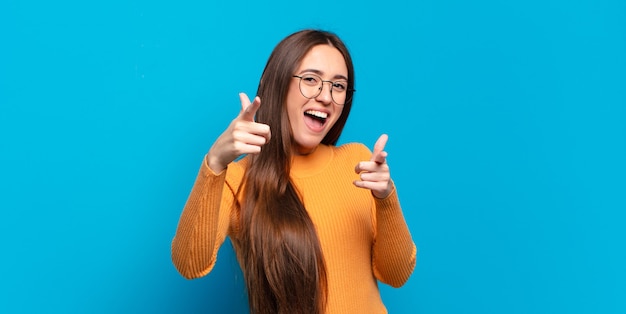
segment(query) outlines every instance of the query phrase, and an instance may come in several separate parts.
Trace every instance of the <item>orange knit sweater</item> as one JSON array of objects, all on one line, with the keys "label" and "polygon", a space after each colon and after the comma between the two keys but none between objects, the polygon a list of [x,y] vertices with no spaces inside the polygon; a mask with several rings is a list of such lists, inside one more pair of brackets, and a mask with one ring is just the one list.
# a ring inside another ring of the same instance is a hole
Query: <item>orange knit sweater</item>
[{"label": "orange knit sweater", "polygon": [[[347,144],[338,147],[321,145],[311,155],[294,157],[291,170],[291,178],[303,198],[303,202],[316,228],[327,267],[328,294],[327,313],[386,313],[378,288],[377,280],[395,287],[403,285],[412,273],[416,260],[416,249],[403,216],[395,189],[386,199],[376,199],[369,190],[355,187],[352,182],[359,179],[353,169],[359,161],[370,160],[371,151],[363,144]],[[247,157],[239,161],[231,163],[225,171],[215,174],[204,161],[183,211],[172,244],[172,259],[179,272],[186,278],[196,278],[208,274],[214,266],[218,251],[226,236],[230,236],[235,252],[239,255],[241,245],[238,238],[240,201],[235,194],[240,184],[247,162]]]}]

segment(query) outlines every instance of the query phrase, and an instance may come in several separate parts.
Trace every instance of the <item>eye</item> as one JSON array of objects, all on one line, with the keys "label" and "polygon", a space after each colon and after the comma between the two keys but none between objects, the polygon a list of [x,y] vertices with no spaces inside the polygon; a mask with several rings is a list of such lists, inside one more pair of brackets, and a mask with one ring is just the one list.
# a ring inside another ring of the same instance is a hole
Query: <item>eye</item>
[{"label": "eye", "polygon": [[345,81],[335,81],[337,82],[333,82],[333,90],[337,92],[342,92],[346,91],[347,87],[347,82]]},{"label": "eye", "polygon": [[317,86],[319,83],[320,79],[314,76],[310,75],[306,75],[302,77],[302,81],[306,84],[310,86]]}]

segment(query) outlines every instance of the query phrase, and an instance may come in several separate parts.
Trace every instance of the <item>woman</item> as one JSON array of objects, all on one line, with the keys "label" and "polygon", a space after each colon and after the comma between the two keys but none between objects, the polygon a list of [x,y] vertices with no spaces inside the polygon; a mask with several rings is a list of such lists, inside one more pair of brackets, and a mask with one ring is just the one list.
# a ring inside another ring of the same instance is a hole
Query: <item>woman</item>
[{"label": "woman", "polygon": [[263,72],[258,89],[258,95],[252,103],[245,94],[240,94],[241,112],[214,143],[205,157],[194,185],[181,216],[172,245],[172,259],[179,272],[186,278],[196,278],[208,274],[214,266],[219,248],[228,235],[231,239],[245,278],[252,313],[386,313],[377,285],[378,280],[397,288],[407,281],[415,265],[416,249],[403,216],[394,186],[391,180],[384,150],[387,136],[383,134],[375,145],[373,153],[361,143],[335,146],[350,112],[354,90],[354,71],[350,55],[346,47],[336,35],[325,31],[304,30],[286,37],[274,49]]}]

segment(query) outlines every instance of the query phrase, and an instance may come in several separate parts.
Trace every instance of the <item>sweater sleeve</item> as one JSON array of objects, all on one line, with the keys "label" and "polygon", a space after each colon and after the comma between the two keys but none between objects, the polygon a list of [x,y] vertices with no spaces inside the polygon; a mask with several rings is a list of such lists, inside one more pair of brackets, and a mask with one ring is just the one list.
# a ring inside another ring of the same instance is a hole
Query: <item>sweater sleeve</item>
[{"label": "sweater sleeve", "polygon": [[373,246],[373,271],[378,280],[396,288],[402,286],[409,278],[415,266],[416,262],[417,249],[412,239],[401,209],[395,186],[394,186],[391,194],[383,199],[374,198],[375,208],[375,238]]},{"label": "sweater sleeve", "polygon": [[214,267],[218,250],[224,241],[229,229],[229,219],[234,198],[233,194],[226,184],[227,169],[216,175],[208,166],[205,157],[194,184],[180,217],[175,235],[172,242],[171,252],[174,265],[183,277],[190,279],[206,276]]}]

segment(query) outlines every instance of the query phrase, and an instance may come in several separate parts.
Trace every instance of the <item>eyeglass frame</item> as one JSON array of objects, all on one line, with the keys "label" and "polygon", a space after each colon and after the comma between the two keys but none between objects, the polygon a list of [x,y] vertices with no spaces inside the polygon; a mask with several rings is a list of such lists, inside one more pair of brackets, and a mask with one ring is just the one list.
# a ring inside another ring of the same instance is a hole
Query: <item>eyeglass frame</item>
[{"label": "eyeglass frame", "polygon": [[[303,92],[301,87],[301,83],[304,76],[294,75],[293,74],[292,78],[299,78],[298,87],[300,92],[302,96],[308,99],[312,99],[318,97],[321,93],[323,89],[324,83],[331,83],[330,90],[331,98],[333,102],[339,106],[344,106],[350,99],[351,101],[351,96],[349,99],[347,93],[352,92],[353,93],[357,91],[355,89],[351,89],[346,87],[346,99],[345,99],[343,104],[340,104],[336,102],[333,96],[333,91],[332,93],[334,83],[338,81],[323,80],[320,75],[314,74],[307,74],[305,75],[315,76],[319,78],[321,82],[321,87],[317,90],[319,90],[316,95],[311,97],[307,97]],[[347,79],[345,83],[348,83]]]}]

